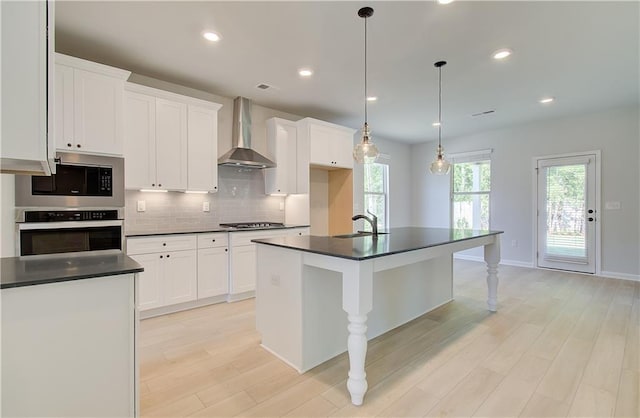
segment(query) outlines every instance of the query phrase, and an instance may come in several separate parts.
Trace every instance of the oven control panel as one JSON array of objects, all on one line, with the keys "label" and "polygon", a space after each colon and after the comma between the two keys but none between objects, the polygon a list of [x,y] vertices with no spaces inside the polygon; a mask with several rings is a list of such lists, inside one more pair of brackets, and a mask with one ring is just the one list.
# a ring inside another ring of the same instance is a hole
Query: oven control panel
[{"label": "oven control panel", "polygon": [[26,211],[24,214],[24,218],[25,222],[49,222],[72,221],[88,221],[111,220],[118,220],[118,210],[63,210],[61,211]]}]

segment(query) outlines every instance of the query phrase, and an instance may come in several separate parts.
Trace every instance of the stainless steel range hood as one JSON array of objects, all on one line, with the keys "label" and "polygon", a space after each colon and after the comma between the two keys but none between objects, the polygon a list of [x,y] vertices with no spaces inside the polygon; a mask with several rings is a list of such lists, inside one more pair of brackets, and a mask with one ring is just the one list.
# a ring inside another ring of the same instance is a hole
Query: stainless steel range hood
[{"label": "stainless steel range hood", "polygon": [[243,97],[237,97],[234,101],[232,135],[232,149],[218,159],[218,165],[231,166],[260,169],[276,167],[275,163],[257,152],[251,148],[251,101]]}]

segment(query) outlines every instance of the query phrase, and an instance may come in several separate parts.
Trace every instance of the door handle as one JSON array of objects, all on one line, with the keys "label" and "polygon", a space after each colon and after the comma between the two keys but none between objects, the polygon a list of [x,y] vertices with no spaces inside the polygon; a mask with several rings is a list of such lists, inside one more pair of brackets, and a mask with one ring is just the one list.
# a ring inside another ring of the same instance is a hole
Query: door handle
[{"label": "door handle", "polygon": [[589,209],[588,212],[590,214],[594,213],[594,210],[593,209]]},{"label": "door handle", "polygon": [[589,222],[593,222],[595,219],[596,218],[590,217],[588,219]]}]

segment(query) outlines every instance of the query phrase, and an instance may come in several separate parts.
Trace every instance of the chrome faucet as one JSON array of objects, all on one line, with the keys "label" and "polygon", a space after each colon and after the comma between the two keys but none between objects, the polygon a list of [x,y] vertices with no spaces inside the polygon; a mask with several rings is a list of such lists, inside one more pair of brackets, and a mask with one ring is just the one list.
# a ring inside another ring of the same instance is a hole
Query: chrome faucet
[{"label": "chrome faucet", "polygon": [[353,216],[352,219],[354,221],[361,219],[365,220],[371,225],[372,229],[372,234],[377,237],[378,233],[377,220],[377,216],[376,216],[368,210],[366,211],[372,216],[370,217],[361,214]]}]

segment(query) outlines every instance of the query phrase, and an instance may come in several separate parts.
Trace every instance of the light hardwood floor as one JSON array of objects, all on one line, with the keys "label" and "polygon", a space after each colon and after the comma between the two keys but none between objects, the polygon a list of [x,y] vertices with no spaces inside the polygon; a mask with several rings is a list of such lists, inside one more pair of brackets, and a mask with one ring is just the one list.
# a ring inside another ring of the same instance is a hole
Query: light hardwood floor
[{"label": "light hardwood floor", "polygon": [[343,354],[302,375],[259,347],[260,337],[255,329],[254,300],[215,305],[142,321],[139,342],[141,372],[140,401],[142,416],[336,416],[559,417],[640,417],[640,283],[560,272],[500,266],[499,311],[493,315],[486,310],[485,264],[458,260],[454,264],[454,301],[369,342],[366,365],[369,388],[362,406],[357,408],[350,403],[346,386],[348,358]]}]

